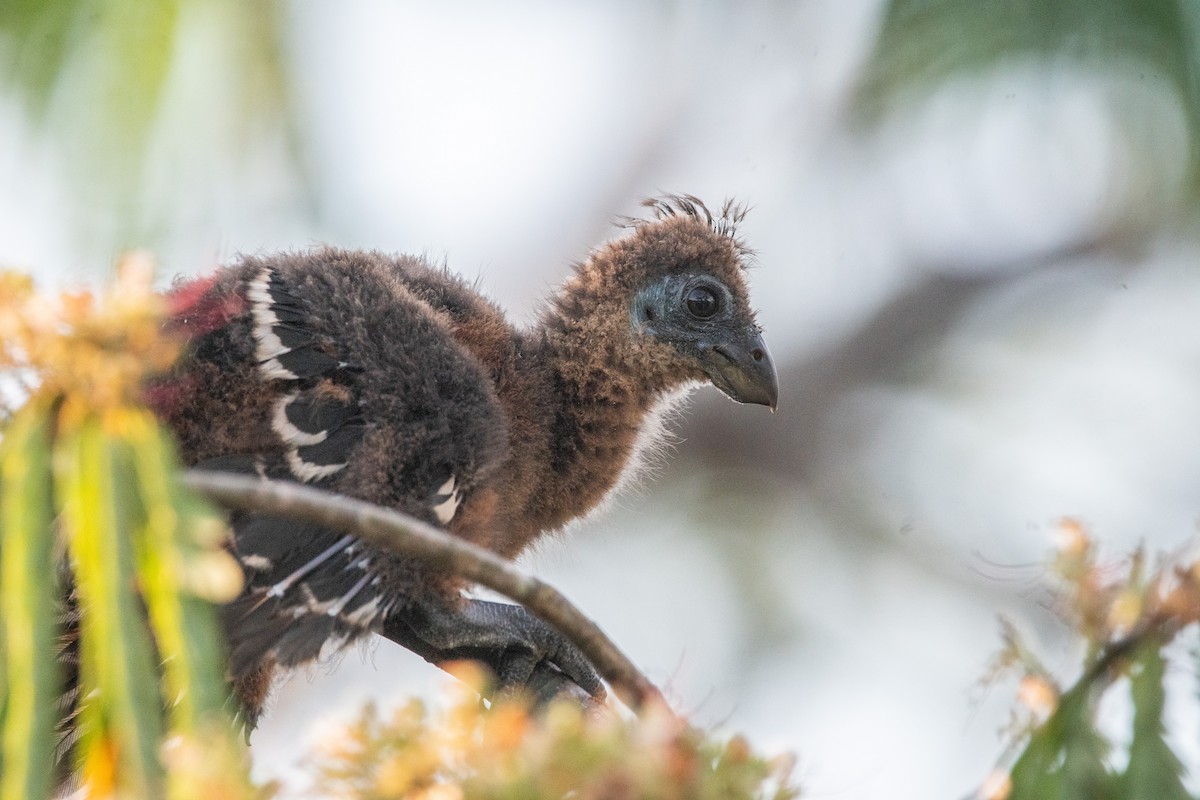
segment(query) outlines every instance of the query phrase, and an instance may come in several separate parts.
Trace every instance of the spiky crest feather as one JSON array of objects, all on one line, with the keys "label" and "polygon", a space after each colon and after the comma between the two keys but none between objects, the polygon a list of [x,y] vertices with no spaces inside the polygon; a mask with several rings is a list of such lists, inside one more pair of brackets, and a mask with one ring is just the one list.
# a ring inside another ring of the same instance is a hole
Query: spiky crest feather
[{"label": "spiky crest feather", "polygon": [[618,218],[618,225],[623,228],[634,229],[677,216],[688,216],[705,223],[712,231],[730,240],[741,259],[743,267],[749,267],[756,254],[739,234],[738,229],[749,211],[749,207],[729,197],[724,201],[719,212],[715,215],[703,201],[691,194],[667,194],[658,197],[642,199],[640,206],[650,209],[651,218],[625,216]]}]

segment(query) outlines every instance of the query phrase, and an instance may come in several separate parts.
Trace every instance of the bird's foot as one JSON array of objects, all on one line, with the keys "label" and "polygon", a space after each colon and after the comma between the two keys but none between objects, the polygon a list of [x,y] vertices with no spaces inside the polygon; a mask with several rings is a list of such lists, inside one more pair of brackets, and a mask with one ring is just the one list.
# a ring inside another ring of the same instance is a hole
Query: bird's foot
[{"label": "bird's foot", "polygon": [[438,666],[465,659],[478,661],[490,668],[496,677],[495,697],[524,692],[539,706],[558,698],[572,698],[585,707],[602,704],[606,696],[605,688],[595,670],[579,650],[556,630],[520,606],[469,599],[463,607],[451,607],[426,598],[412,602],[391,614],[384,623],[381,634]]}]

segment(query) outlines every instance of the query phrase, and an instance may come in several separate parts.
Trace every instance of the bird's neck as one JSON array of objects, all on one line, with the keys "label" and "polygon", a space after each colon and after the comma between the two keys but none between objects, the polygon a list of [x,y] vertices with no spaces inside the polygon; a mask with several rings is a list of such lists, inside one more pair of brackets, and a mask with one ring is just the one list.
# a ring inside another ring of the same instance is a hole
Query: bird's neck
[{"label": "bird's neck", "polygon": [[624,337],[611,336],[588,325],[544,326],[535,345],[545,380],[552,419],[542,421],[549,426],[548,447],[538,478],[536,523],[543,530],[553,530],[591,511],[610,494],[637,459],[639,436],[661,390],[640,376],[630,355],[621,351]]}]

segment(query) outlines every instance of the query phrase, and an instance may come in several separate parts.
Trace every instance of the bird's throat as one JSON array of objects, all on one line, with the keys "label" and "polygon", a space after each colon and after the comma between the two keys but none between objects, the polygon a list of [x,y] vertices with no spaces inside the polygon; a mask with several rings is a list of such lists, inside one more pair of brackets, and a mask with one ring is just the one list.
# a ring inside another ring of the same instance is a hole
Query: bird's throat
[{"label": "bird's throat", "polygon": [[620,482],[635,458],[640,432],[657,398],[652,388],[638,382],[633,375],[592,343],[589,347],[582,341],[560,336],[544,339],[541,360],[546,382],[543,386],[550,400],[545,409],[552,418],[541,421],[549,430],[536,479],[539,489],[531,499],[535,506],[533,516],[542,530],[553,530],[596,509]]}]

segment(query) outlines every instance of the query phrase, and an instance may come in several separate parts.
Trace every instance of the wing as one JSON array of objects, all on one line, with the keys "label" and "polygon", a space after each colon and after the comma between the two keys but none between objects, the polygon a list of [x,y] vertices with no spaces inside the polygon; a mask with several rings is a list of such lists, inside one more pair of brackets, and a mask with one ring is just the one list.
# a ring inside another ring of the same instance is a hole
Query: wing
[{"label": "wing", "polygon": [[[211,380],[198,391],[233,394],[254,411],[241,421],[210,420],[227,451],[201,459],[196,466],[250,473],[309,484],[398,509],[454,531],[459,509],[485,484],[489,472],[503,459],[508,444],[503,417],[483,368],[453,340],[432,308],[408,292],[385,261],[371,254],[322,251],[306,255],[247,260],[236,270],[245,307],[238,323],[247,335],[239,350],[236,324],[215,333],[224,343],[197,346],[196,352],[211,352],[223,375],[255,383],[253,391]],[[223,611],[230,640],[230,670],[238,679],[271,662],[290,667],[309,661],[379,627],[386,615],[412,597],[427,592],[434,581],[420,566],[319,527],[255,513],[235,517],[233,547],[246,575],[246,590]],[[237,453],[238,429],[256,446]],[[253,365],[247,375],[238,358]]]}]

